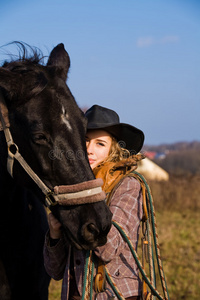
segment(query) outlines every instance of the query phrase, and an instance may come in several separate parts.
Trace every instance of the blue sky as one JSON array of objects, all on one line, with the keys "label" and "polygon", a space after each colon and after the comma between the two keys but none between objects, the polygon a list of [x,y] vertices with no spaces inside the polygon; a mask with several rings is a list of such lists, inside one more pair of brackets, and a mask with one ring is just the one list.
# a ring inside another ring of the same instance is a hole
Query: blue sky
[{"label": "blue sky", "polygon": [[[62,42],[69,54],[71,62],[68,84],[79,106],[88,108],[94,104],[98,104],[115,110],[120,116],[121,122],[129,123],[143,130],[145,134],[145,144],[156,145],[175,142],[200,140],[200,4],[200,0],[55,0],[36,0],[32,1],[18,0],[8,0],[0,3],[0,46],[13,41],[22,41],[40,48],[45,55],[49,54],[53,47]],[[4,55],[0,50],[0,62],[4,60]]]}]

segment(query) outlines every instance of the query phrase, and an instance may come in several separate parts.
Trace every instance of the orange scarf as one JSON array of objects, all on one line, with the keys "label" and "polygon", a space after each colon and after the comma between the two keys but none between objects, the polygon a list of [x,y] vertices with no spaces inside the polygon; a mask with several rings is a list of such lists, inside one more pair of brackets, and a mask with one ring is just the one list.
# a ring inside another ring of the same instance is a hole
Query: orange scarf
[{"label": "orange scarf", "polygon": [[111,192],[115,185],[124,177],[131,172],[137,168],[137,162],[145,158],[146,157],[142,154],[138,154],[130,157],[117,162],[105,162],[96,167],[93,171],[96,178],[102,178],[104,182],[102,189],[107,193]]}]

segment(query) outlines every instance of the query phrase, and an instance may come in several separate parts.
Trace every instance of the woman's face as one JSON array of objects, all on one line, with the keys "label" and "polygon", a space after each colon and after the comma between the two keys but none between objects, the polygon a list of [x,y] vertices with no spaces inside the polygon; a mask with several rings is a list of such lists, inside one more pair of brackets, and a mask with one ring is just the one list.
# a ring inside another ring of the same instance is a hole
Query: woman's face
[{"label": "woman's face", "polygon": [[88,131],[86,135],[86,144],[89,161],[91,168],[93,169],[96,167],[103,161],[107,158],[110,152],[112,142],[112,138],[110,134],[103,130],[88,130]]}]

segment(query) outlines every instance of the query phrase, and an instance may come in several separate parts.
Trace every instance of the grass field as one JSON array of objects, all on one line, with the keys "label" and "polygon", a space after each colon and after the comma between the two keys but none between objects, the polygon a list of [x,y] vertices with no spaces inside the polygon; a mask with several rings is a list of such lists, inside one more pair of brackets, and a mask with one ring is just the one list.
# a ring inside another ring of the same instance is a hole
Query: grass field
[{"label": "grass field", "polygon": [[[184,194],[176,202],[174,197],[171,201],[175,201],[177,206],[173,210],[173,203],[169,204],[165,206],[157,204],[155,200],[155,208],[157,205],[159,209],[156,213],[156,220],[162,261],[170,298],[170,300],[182,300],[180,299],[195,300],[200,299],[200,207],[200,194],[195,191],[197,206],[195,203],[195,208],[184,201]],[[56,300],[60,299],[61,281],[56,282],[52,279],[49,290],[49,300]],[[158,283],[158,289],[162,296],[163,294],[161,289]],[[156,187],[154,187],[155,194],[157,195]],[[186,188],[184,185],[184,191]]]},{"label": "grass field", "polygon": [[157,220],[159,239],[160,243],[162,260],[168,288],[170,297],[171,300],[187,299],[192,300],[200,299],[200,242],[199,235],[200,237],[200,212],[189,211],[171,212],[166,212],[157,214]]}]

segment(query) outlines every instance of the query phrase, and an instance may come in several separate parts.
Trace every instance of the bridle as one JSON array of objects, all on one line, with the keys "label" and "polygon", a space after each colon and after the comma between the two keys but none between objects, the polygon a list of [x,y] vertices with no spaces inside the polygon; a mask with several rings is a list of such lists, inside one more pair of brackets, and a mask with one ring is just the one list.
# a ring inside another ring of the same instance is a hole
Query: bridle
[{"label": "bridle", "polygon": [[0,131],[4,130],[4,133],[8,149],[7,165],[7,169],[10,175],[13,177],[13,170],[14,160],[16,159],[20,164],[26,172],[38,186],[41,190],[45,196],[45,205],[49,208],[58,204],[63,205],[77,205],[102,201],[106,198],[105,192],[102,190],[103,180],[99,178],[84,182],[72,185],[66,185],[56,186],[52,189],[48,188],[45,184],[32,169],[25,160],[20,153],[18,147],[14,142],[10,130],[10,126],[8,110],[1,89],[0,90]]}]

